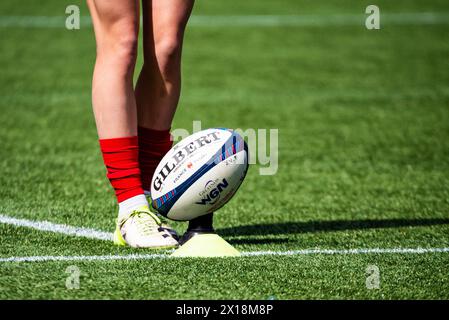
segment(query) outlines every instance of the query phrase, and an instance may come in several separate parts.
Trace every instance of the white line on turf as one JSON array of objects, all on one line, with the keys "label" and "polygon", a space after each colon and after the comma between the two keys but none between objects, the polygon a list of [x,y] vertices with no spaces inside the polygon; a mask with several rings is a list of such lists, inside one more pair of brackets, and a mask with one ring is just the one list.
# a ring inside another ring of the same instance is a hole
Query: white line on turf
[{"label": "white line on turf", "polygon": [[[360,25],[364,26],[366,15],[362,14],[334,14],[326,15],[323,14],[319,15],[227,15],[193,16],[189,23],[191,26],[208,27],[212,26],[223,27],[268,27],[289,26],[298,27],[347,26]],[[381,22],[387,24],[403,24],[407,25],[436,24],[442,24],[449,23],[449,13],[423,12],[421,13],[394,13],[381,15]]]},{"label": "white line on turf", "polygon": [[[242,257],[267,256],[285,256],[308,255],[335,255],[358,254],[415,254],[438,253],[449,253],[449,248],[365,248],[363,249],[312,249],[281,251],[258,251],[242,252]],[[41,262],[64,261],[100,261],[123,260],[145,260],[169,258],[174,258],[167,254],[131,254],[129,255],[110,255],[88,256],[32,256],[0,258],[0,263],[11,262]]]},{"label": "white line on turf", "polygon": [[449,252],[449,248],[361,248],[357,249],[305,249],[301,250],[279,251],[263,251],[245,252],[241,255],[248,256],[255,256],[278,255],[306,255],[315,254],[334,255],[357,254],[413,254],[436,253],[444,253]]},{"label": "white line on turf", "polygon": [[106,232],[93,229],[92,228],[76,227],[63,224],[58,224],[46,221],[34,221],[32,220],[15,218],[3,215],[0,214],[0,223],[12,225],[22,227],[26,227],[38,230],[62,234],[66,235],[82,237],[101,240],[113,240],[113,234]]},{"label": "white line on turf", "polygon": [[[272,27],[285,26],[302,27],[341,26],[364,25],[364,21],[367,15],[362,14],[298,15],[193,15],[190,20],[189,26],[196,27]],[[449,24],[449,12],[416,12],[414,13],[383,13],[381,16],[381,23],[385,24],[412,25],[440,24]],[[4,15],[0,17],[0,28],[19,27],[48,28],[65,28],[65,16],[6,16]],[[92,22],[89,16],[83,16],[81,19],[81,26],[91,26]]]},{"label": "white line on turf", "polygon": [[5,262],[35,262],[58,261],[98,261],[121,260],[146,260],[158,258],[166,258],[170,256],[166,254],[131,254],[129,255],[109,255],[87,256],[32,256],[0,258],[0,263]]},{"label": "white line on turf", "polygon": [[[449,247],[443,247],[441,248],[368,248],[346,249],[310,249],[279,251],[254,251],[242,252],[242,256],[280,256],[311,255],[315,254],[328,255],[367,254],[414,254],[437,253],[449,253]],[[26,227],[38,230],[73,236],[112,241],[112,233],[102,231],[90,228],[77,227],[61,224],[57,224],[46,221],[38,221],[14,218],[9,216],[0,215],[0,223],[22,227]],[[29,262],[52,261],[96,261],[119,260],[144,260],[170,257],[166,254],[132,254],[130,255],[113,255],[91,256],[37,256],[0,258],[0,262]]]}]

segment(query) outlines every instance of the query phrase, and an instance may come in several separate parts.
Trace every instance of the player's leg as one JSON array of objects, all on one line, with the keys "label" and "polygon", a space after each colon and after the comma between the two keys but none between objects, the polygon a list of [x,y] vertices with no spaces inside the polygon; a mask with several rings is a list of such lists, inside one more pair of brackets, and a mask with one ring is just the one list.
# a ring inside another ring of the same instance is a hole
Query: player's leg
[{"label": "player's leg", "polygon": [[179,99],[181,86],[181,53],[185,27],[190,15],[194,1],[190,0],[142,0],[144,64],[139,77],[135,91],[137,104],[138,115],[140,154],[140,164],[142,172],[142,181],[144,189],[149,191],[152,175],[160,160],[171,147],[172,143],[169,132]]},{"label": "player's leg", "polygon": [[92,99],[95,118],[103,157],[108,173],[108,177],[115,191],[119,205],[119,218],[114,240],[118,244],[126,244],[142,247],[170,247],[176,245],[176,241],[165,231],[159,230],[161,224],[158,218],[149,211],[147,202],[142,189],[138,159],[137,114],[133,85],[133,75],[137,52],[137,44],[139,24],[139,4],[137,0],[88,0],[88,5],[91,12],[95,33],[97,48],[97,54],[93,78]]},{"label": "player's leg", "polygon": [[93,107],[99,138],[105,139],[136,136],[137,119],[135,98],[133,92],[133,76],[137,53],[137,46],[139,27],[139,4],[137,0],[112,1],[108,0],[88,0],[87,2],[90,10],[94,27],[96,43],[96,58],[92,86],[92,97]]}]

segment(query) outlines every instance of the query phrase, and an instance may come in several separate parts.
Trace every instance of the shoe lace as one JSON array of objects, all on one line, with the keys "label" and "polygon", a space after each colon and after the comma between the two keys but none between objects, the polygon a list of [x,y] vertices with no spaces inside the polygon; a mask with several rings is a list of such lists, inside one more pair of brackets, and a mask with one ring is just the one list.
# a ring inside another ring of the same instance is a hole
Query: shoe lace
[{"label": "shoe lace", "polygon": [[149,211],[135,210],[129,216],[129,218],[134,218],[134,222],[140,234],[145,235],[149,235],[154,233],[158,231],[161,225],[161,222],[156,215]]}]

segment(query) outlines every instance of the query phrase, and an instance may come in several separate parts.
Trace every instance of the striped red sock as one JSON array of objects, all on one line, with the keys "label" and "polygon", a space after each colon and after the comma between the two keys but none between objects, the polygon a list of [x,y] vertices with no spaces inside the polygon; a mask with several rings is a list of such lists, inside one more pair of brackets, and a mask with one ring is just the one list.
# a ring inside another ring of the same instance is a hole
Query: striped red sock
[{"label": "striped red sock", "polygon": [[138,126],[139,148],[139,162],[141,170],[141,178],[143,189],[150,192],[151,186],[151,180],[156,168],[163,157],[171,148],[173,143],[171,139],[170,130],[155,130]]},{"label": "striped red sock", "polygon": [[107,169],[107,176],[111,184],[115,191],[116,196],[119,203],[137,195],[143,194],[143,191],[141,181],[138,157],[139,157],[139,149],[137,136],[129,137],[107,139],[101,139],[99,140],[104,162]]}]

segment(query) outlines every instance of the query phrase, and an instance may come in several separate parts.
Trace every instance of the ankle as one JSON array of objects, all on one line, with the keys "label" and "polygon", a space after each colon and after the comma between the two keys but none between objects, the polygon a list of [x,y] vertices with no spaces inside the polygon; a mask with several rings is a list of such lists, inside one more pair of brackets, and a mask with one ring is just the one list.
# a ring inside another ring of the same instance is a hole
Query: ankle
[{"label": "ankle", "polygon": [[144,194],[140,194],[140,195],[135,196],[123,201],[119,203],[119,218],[120,218],[127,215],[133,211],[136,210],[141,209],[144,207],[149,208],[148,202]]}]

